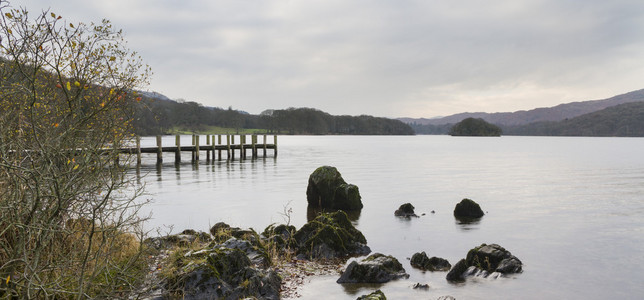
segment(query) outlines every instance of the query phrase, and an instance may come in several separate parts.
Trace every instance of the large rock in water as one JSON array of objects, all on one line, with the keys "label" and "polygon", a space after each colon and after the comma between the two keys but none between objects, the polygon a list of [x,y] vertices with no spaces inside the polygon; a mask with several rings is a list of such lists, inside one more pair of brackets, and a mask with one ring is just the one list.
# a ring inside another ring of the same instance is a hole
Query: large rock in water
[{"label": "large rock in water", "polygon": [[317,168],[310,176],[306,193],[309,206],[334,209],[349,210],[360,210],[363,206],[359,192],[358,187],[354,185],[346,183],[339,172],[335,167],[325,166]]},{"label": "large rock in water", "polygon": [[442,258],[434,257],[429,258],[424,251],[420,253],[415,253],[411,258],[410,262],[411,266],[422,270],[431,271],[449,271],[452,265],[446,260]]},{"label": "large rock in water", "polygon": [[363,234],[352,225],[344,211],[338,211],[333,213],[323,213],[311,221],[306,224],[293,235],[297,245],[297,254],[306,258],[313,259],[321,258],[325,259],[352,256],[365,255],[372,252],[366,244],[366,239]]},{"label": "large rock in water", "polygon": [[473,219],[480,218],[484,215],[484,213],[478,204],[474,201],[470,199],[465,198],[455,206],[454,213],[455,218],[469,219]]},{"label": "large rock in water", "polygon": [[470,276],[476,276],[485,277],[492,276],[499,277],[507,274],[522,273],[522,262],[508,251],[504,248],[496,244],[483,244],[474,248],[469,251],[466,258],[458,262],[447,275],[447,280],[452,281],[461,281]]},{"label": "large rock in water", "polygon": [[360,262],[354,261],[351,262],[336,283],[383,283],[400,278],[408,278],[409,276],[396,258],[392,256],[388,256],[378,253],[374,253]]}]

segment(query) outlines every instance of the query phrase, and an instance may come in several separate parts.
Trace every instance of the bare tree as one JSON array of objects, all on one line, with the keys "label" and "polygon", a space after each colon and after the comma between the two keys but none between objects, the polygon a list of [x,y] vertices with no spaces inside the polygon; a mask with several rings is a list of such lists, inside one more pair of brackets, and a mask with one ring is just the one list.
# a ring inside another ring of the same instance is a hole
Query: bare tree
[{"label": "bare tree", "polygon": [[[0,298],[90,298],[102,295],[113,297],[126,295],[145,269],[141,259],[141,220],[137,213],[143,201],[137,199],[141,191],[126,175],[123,168],[114,163],[119,156],[117,148],[130,138],[132,116],[138,97],[134,90],[147,83],[151,71],[135,53],[126,48],[121,31],[115,31],[107,19],[97,24],[69,23],[53,12],[45,11],[31,19],[25,8],[14,9],[4,0],[0,0],[0,136]],[[129,159],[121,154],[121,161]]]}]

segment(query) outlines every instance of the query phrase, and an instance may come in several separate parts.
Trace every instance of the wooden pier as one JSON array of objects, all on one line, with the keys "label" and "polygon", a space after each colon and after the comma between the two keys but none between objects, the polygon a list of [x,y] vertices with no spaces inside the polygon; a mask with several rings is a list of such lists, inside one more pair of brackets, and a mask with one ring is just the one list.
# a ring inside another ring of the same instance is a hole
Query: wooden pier
[{"label": "wooden pier", "polygon": [[[136,137],[135,145],[132,147],[123,147],[118,150],[122,153],[133,154],[137,154],[137,164],[141,164],[141,155],[144,153],[155,153],[157,158],[157,163],[163,163],[163,152],[174,153],[175,164],[181,161],[181,152],[190,152],[192,155],[192,162],[199,161],[201,152],[205,152],[207,161],[212,160],[222,160],[222,155],[225,151],[226,160],[235,160],[235,152],[238,152],[240,161],[246,160],[250,151],[250,159],[258,159],[260,150],[263,157],[267,157],[267,150],[273,150],[273,157],[277,157],[277,136],[273,135],[273,143],[267,142],[267,135],[263,135],[263,140],[258,143],[258,135],[206,135],[206,145],[200,145],[200,135],[192,135],[192,145],[181,145],[180,135],[175,135],[175,146],[164,146],[162,143],[162,136],[156,136],[156,146],[150,147],[141,147],[140,137]],[[250,140],[246,139],[250,136]]]}]

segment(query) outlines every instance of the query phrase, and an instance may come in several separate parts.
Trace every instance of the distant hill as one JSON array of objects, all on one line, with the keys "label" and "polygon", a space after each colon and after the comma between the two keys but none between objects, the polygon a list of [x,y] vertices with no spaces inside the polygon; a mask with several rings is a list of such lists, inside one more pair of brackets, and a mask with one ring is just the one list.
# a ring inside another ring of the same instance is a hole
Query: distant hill
[{"label": "distant hill", "polygon": [[625,103],[637,102],[644,101],[644,89],[643,89],[601,100],[596,100],[568,103],[546,108],[538,108],[526,111],[507,112],[499,113],[486,113],[482,112],[470,113],[461,113],[445,117],[428,119],[398,118],[400,120],[408,124],[421,125],[432,125],[431,128],[442,125],[449,124],[454,124],[459,122],[466,118],[481,118],[488,122],[499,125],[508,126],[512,126],[523,125],[538,122],[554,122],[572,118],[607,108]]},{"label": "distant hill", "polygon": [[644,102],[633,102],[610,107],[605,109],[562,121],[556,122],[538,122],[526,125],[512,126],[503,126],[503,131],[505,135],[533,135],[556,136],[613,136],[644,137]]}]

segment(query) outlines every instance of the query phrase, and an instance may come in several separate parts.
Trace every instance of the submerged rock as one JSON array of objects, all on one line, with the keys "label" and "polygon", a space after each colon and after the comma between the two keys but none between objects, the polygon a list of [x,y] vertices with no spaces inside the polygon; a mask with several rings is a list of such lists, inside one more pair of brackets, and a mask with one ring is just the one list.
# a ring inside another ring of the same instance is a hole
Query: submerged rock
[{"label": "submerged rock", "polygon": [[496,244],[483,244],[470,250],[465,258],[460,261],[451,269],[446,278],[450,281],[461,281],[470,276],[485,277],[500,277],[506,274],[522,273],[522,262],[508,251],[504,248]]},{"label": "submerged rock", "polygon": [[484,215],[484,213],[478,204],[474,201],[470,199],[465,198],[455,206],[454,213],[455,218],[469,219],[473,219],[480,218]]},{"label": "submerged rock", "polygon": [[306,193],[309,206],[324,208],[328,208],[346,210],[361,210],[363,206],[359,192],[358,187],[354,185],[346,183],[339,172],[335,167],[323,166],[316,169],[310,176]]},{"label": "submerged rock", "polygon": [[420,253],[415,253],[411,258],[410,262],[411,266],[422,270],[431,271],[449,271],[452,265],[446,260],[442,258],[434,257],[429,258],[424,251]]},{"label": "submerged rock", "polygon": [[388,256],[378,253],[374,253],[360,262],[354,261],[351,262],[336,283],[383,283],[400,278],[408,278],[409,276],[398,260],[392,256]]},{"label": "submerged rock", "polygon": [[404,203],[406,204],[401,205],[394,213],[395,216],[404,217],[419,217],[415,214],[414,210],[414,206],[413,205],[409,203]]},{"label": "submerged rock", "polygon": [[384,293],[380,290],[376,290],[376,291],[371,293],[367,295],[363,295],[357,298],[357,300],[385,300],[387,299]]},{"label": "submerged rock", "polygon": [[419,289],[426,290],[430,288],[429,284],[425,284],[417,283],[412,286],[413,289]]},{"label": "submerged rock", "polygon": [[338,211],[333,213],[323,213],[305,225],[295,233],[294,238],[297,245],[297,254],[302,257],[312,259],[324,259],[353,256],[361,255],[365,255],[372,252],[366,244],[366,239],[363,234],[352,225],[344,211]]}]

